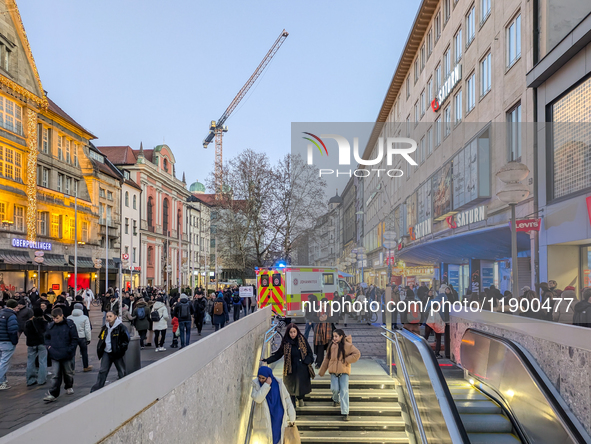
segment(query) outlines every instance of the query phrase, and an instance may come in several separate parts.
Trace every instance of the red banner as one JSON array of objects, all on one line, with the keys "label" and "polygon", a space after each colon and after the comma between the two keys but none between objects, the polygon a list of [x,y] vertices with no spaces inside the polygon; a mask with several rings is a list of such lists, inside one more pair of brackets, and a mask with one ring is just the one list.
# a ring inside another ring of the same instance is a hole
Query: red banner
[{"label": "red banner", "polygon": [[516,232],[540,231],[541,221],[541,219],[537,218],[539,219],[527,219],[517,220],[516,223]]}]

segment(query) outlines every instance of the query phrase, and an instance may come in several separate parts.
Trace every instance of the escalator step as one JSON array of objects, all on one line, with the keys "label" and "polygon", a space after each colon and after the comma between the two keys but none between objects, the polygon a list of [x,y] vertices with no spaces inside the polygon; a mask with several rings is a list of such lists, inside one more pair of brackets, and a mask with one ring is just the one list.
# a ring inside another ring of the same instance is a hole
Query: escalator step
[{"label": "escalator step", "polygon": [[[350,414],[360,416],[365,415],[378,416],[376,415],[387,416],[400,416],[401,412],[401,408],[398,403],[390,402],[350,402],[349,407]],[[298,415],[340,415],[340,407],[333,407],[332,401],[321,400],[314,402],[306,402],[305,407],[298,407],[296,410]]]},{"label": "escalator step", "polygon": [[512,431],[512,424],[506,416],[499,414],[460,414],[460,416],[465,428],[468,433],[508,433]]},{"label": "escalator step", "polygon": [[374,444],[408,444],[409,440],[405,432],[357,431],[310,431],[304,430],[300,432],[301,442],[312,444],[329,443],[333,444],[342,443],[357,444],[361,443]]},{"label": "escalator step", "polygon": [[521,442],[515,435],[507,433],[470,433],[468,434],[471,444],[521,444]]},{"label": "escalator step", "polygon": [[456,400],[455,402],[457,409],[459,413],[476,414],[498,414],[502,413],[502,409],[498,405],[491,401],[466,401]]},{"label": "escalator step", "polygon": [[383,416],[359,416],[349,415],[349,421],[345,422],[340,415],[323,415],[297,416],[297,425],[300,430],[313,429],[336,430],[349,429],[377,429],[395,431],[404,431],[405,427],[405,423],[401,417]]}]

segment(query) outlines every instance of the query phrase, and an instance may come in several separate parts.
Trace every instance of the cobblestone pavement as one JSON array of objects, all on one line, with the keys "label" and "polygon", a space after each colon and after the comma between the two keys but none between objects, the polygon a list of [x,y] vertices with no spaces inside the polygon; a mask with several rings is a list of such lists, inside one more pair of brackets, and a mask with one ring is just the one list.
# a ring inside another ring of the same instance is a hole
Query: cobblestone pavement
[{"label": "cobblestone pavement", "polygon": [[[46,404],[42,399],[51,386],[52,375],[48,376],[47,383],[41,386],[35,385],[27,388],[25,375],[27,356],[26,337],[21,335],[7,375],[8,383],[12,387],[8,390],[0,391],[0,437],[6,435],[19,428],[70,403],[89,394],[91,387],[95,384],[100,364],[96,352],[97,339],[102,323],[102,313],[99,307],[92,306],[90,313],[90,318],[93,326],[91,343],[88,348],[90,365],[94,367],[91,372],[83,372],[81,358],[78,351],[76,358],[76,369],[74,379],[74,395],[65,395],[62,385],[62,392],[56,402]],[[169,327],[166,337],[165,352],[155,352],[153,346],[141,350],[142,368],[180,350],[169,347],[172,341],[172,327]],[[193,327],[191,331],[191,342],[194,342],[214,332],[213,326],[209,324],[204,326],[202,336],[198,336],[197,329]],[[107,384],[117,380],[117,372],[113,365],[107,379]],[[48,367],[49,372],[53,373],[52,368]]]}]

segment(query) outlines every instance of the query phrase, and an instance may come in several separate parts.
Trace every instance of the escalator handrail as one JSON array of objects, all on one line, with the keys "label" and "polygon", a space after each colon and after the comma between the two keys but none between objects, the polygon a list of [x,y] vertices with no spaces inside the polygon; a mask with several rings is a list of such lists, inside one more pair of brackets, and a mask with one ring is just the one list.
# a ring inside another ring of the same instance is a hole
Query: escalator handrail
[{"label": "escalator handrail", "polygon": [[[438,401],[451,438],[454,444],[470,444],[470,441],[448,386],[434,354],[431,348],[425,339],[405,329],[394,331],[388,329],[382,325],[382,328],[391,334],[396,335],[400,335],[414,344],[417,348],[422,357]],[[387,339],[391,339],[386,334],[382,333]],[[416,402],[413,398],[412,403]]]},{"label": "escalator handrail", "polygon": [[582,444],[591,443],[591,437],[587,432],[579,421],[566,404],[563,398],[526,348],[511,340],[497,335],[472,328],[468,328],[464,333],[470,331],[476,334],[490,338],[502,343],[514,353],[529,374],[548,402],[565,428],[577,442]]}]

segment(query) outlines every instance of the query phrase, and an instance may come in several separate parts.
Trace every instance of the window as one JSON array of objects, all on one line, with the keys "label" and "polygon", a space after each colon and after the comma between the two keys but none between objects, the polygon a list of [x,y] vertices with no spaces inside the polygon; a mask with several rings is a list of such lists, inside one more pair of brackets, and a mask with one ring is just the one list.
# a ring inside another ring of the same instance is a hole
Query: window
[{"label": "window", "polygon": [[133,195],[133,209],[137,209],[137,200],[136,195]]},{"label": "window", "polygon": [[92,159],[97,161],[101,163],[104,163],[104,156],[92,150],[89,150],[89,157]]},{"label": "window", "polygon": [[417,101],[414,106],[414,124],[415,128],[418,124],[419,118],[419,102]]},{"label": "window", "polygon": [[462,91],[461,90],[455,95],[454,99],[455,103],[455,125],[459,124],[462,120],[463,116],[463,114]]},{"label": "window", "polygon": [[136,257],[136,247],[133,247],[132,260],[133,263],[137,262]]},{"label": "window", "polygon": [[22,123],[22,109],[20,105],[13,101],[7,98],[0,97],[0,126],[10,131],[18,134],[23,136]]},{"label": "window", "polygon": [[425,66],[426,58],[425,48],[425,44],[424,43],[421,47],[420,51],[421,69],[420,67],[421,71],[422,72]]},{"label": "window", "polygon": [[129,252],[129,247],[130,246],[126,245],[124,251],[125,254],[128,254]]},{"label": "window", "polygon": [[427,46],[427,59],[429,58],[432,52],[433,48],[433,44],[432,33],[433,33],[432,28],[430,28],[427,34],[426,44]]},{"label": "window", "polygon": [[426,108],[428,108],[431,102],[434,98],[433,89],[433,82],[432,78],[430,78],[427,84],[426,101],[427,99]]},{"label": "window", "polygon": [[420,164],[424,163],[426,157],[425,146],[425,137],[424,137],[422,138],[421,138],[419,146],[420,146],[419,155],[419,162]]},{"label": "window", "polygon": [[153,229],[153,199],[151,196],[148,198],[147,207],[147,222],[149,229]]},{"label": "window", "polygon": [[47,236],[48,232],[48,219],[49,213],[40,211],[38,212],[37,229],[37,234],[43,236]]},{"label": "window", "polygon": [[481,89],[480,93],[481,97],[490,91],[491,87],[491,53],[489,52],[482,60],[480,63],[481,71]]},{"label": "window", "polygon": [[42,174],[41,186],[46,187],[44,188],[49,188],[49,169],[43,167],[41,172]]},{"label": "window", "polygon": [[[332,273],[323,273],[323,284],[326,285],[334,285],[334,274]],[[274,277],[275,279],[275,276]]]},{"label": "window", "polygon": [[58,192],[62,192],[63,191],[64,183],[63,185],[64,179],[64,175],[58,173],[58,177],[57,190]]},{"label": "window", "polygon": [[49,129],[44,127],[42,127],[42,138],[41,151],[46,154],[50,153],[49,152]]},{"label": "window", "polygon": [[22,155],[20,152],[4,147],[0,146],[0,175],[4,175],[4,177],[15,181],[21,181],[22,167]]},{"label": "window", "polygon": [[132,221],[133,235],[136,236],[137,236],[137,222],[134,218]]},{"label": "window", "polygon": [[86,221],[82,221],[81,225],[81,229],[82,233],[81,232],[82,238],[82,242],[88,242],[88,233],[89,223]]},{"label": "window", "polygon": [[424,89],[421,93],[420,98],[420,105],[421,117],[425,114],[426,110],[426,102],[425,91]]},{"label": "window", "polygon": [[443,78],[446,79],[449,74],[451,70],[451,51],[449,47],[445,50],[443,61]]},{"label": "window", "polygon": [[454,37],[455,55],[455,63],[457,64],[461,60],[462,54],[463,45],[462,36],[462,30],[460,27]]},{"label": "window", "polygon": [[75,219],[74,217],[70,217],[69,224],[70,232],[69,236],[71,240],[76,241],[77,241],[76,237],[77,233],[76,232]]},{"label": "window", "polygon": [[450,17],[451,9],[451,5],[450,0],[443,0],[443,20],[445,25],[448,21]]},{"label": "window", "polygon": [[440,88],[441,84],[441,64],[438,64],[436,68],[435,67],[434,82],[435,87],[434,96],[435,96]]},{"label": "window", "polygon": [[430,156],[432,153],[433,149],[432,132],[432,127],[430,127],[427,132],[426,138],[427,156]]},{"label": "window", "polygon": [[451,106],[448,105],[445,109],[444,112],[444,138],[450,135],[451,131]]},{"label": "window", "polygon": [[466,93],[467,91],[466,100],[466,113],[469,113],[475,106],[476,97],[475,94],[475,75],[473,72],[468,78],[466,85]]},{"label": "window", "polygon": [[491,10],[491,0],[481,0],[481,24],[487,19],[490,14]]},{"label": "window", "polygon": [[518,15],[510,24],[507,29],[507,67],[511,67],[521,56],[521,17],[522,16]]},{"label": "window", "polygon": [[6,71],[9,71],[11,50],[4,44],[0,42],[0,67]]},{"label": "window", "polygon": [[475,7],[473,4],[466,17],[466,47],[468,47],[471,43],[475,37]]},{"label": "window", "polygon": [[14,208],[14,222],[16,231],[23,232],[25,231],[25,226],[24,222],[25,214],[25,209],[24,207],[15,205]]},{"label": "window", "polygon": [[129,234],[129,218],[125,218],[125,234]]},{"label": "window", "polygon": [[106,206],[107,213],[106,218],[107,218],[107,222],[110,226],[112,221],[111,217],[112,213],[112,207],[110,206]]},{"label": "window", "polygon": [[78,196],[78,192],[79,180],[74,180],[74,195],[77,196]]},{"label": "window", "polygon": [[406,119],[406,135],[407,137],[410,136],[410,115],[408,115]]},{"label": "window", "polygon": [[72,184],[72,180],[71,178],[66,176],[66,182],[65,180],[66,185],[65,190],[65,194],[70,195],[71,195],[71,190],[72,190],[71,186]]},{"label": "window", "polygon": [[163,166],[164,171],[168,172],[168,163],[166,158],[163,158],[162,164],[162,168]]},{"label": "window", "polygon": [[165,236],[168,232],[169,228],[169,208],[168,199],[164,199],[163,204],[163,233]]},{"label": "window", "polygon": [[51,214],[51,237],[55,238],[59,238],[60,236],[60,216],[56,214]]},{"label": "window", "polygon": [[7,204],[3,202],[0,202],[0,222],[7,220],[6,210],[7,206]]},{"label": "window", "polygon": [[129,193],[127,190],[125,193],[125,206],[128,207],[129,207]]},{"label": "window", "polygon": [[508,141],[508,160],[513,161],[518,160],[521,156],[521,105],[520,103],[515,106],[507,113]]},{"label": "window", "polygon": [[111,201],[113,200],[113,193],[111,191],[107,191],[107,199]]},{"label": "window", "polygon": [[65,145],[66,159],[66,163],[71,164],[71,142],[69,139],[65,139]]},{"label": "window", "polygon": [[441,33],[441,11],[438,11],[435,16],[434,23],[435,43],[437,42],[440,37]]},{"label": "window", "polygon": [[64,138],[62,136],[58,136],[57,138],[58,156],[58,160],[62,161],[64,160],[63,149],[63,142]]},{"label": "window", "polygon": [[77,167],[78,165],[78,146],[76,143],[72,143],[73,159],[73,165]]},{"label": "window", "polygon": [[100,197],[105,198],[105,189],[101,188],[99,188],[99,195]]},{"label": "window", "polygon": [[440,116],[436,119],[435,124],[435,147],[441,146],[442,138],[441,131],[442,133],[442,127],[441,116]]},{"label": "window", "polygon": [[406,98],[407,100],[410,96],[410,75],[406,80]]},{"label": "window", "polygon": [[148,265],[152,265],[153,264],[152,260],[153,252],[153,247],[151,246],[148,247],[147,256],[147,261]]},{"label": "window", "polygon": [[419,59],[418,56],[414,63],[414,80],[415,84],[418,80],[419,76]]}]

